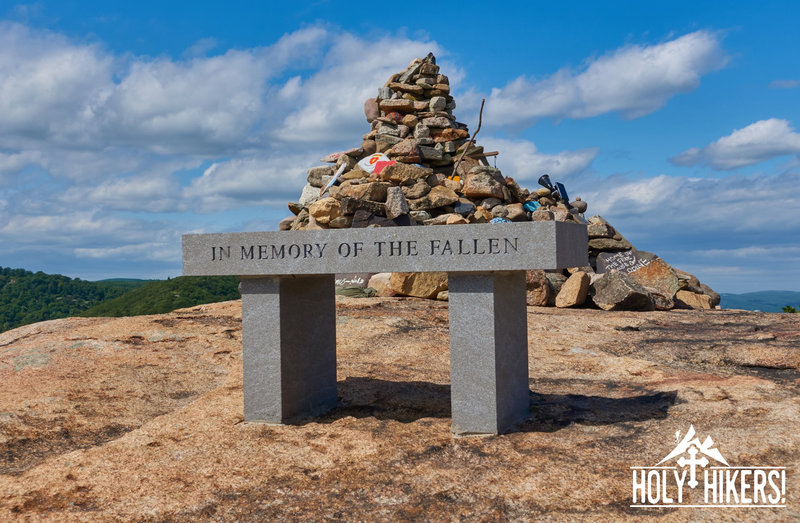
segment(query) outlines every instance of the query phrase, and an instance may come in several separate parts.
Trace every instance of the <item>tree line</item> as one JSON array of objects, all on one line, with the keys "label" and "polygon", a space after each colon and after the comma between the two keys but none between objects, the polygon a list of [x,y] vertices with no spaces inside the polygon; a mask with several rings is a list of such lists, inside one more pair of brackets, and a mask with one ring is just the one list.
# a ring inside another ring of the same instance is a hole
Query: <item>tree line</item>
[{"label": "tree line", "polygon": [[110,280],[93,282],[64,276],[24,270],[0,267],[0,332],[36,322],[73,316],[121,316],[164,313],[177,309],[205,303],[238,299],[238,277],[181,277],[165,280]]}]

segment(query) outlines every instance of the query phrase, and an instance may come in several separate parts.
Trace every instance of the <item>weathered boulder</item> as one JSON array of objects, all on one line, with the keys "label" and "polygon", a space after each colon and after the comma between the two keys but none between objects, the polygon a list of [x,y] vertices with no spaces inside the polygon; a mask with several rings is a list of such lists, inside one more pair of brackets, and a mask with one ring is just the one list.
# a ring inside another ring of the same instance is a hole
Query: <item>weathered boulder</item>
[{"label": "weathered boulder", "polygon": [[633,248],[631,244],[624,238],[619,239],[609,238],[594,238],[589,240],[589,251],[618,251],[629,250]]},{"label": "weathered boulder", "polygon": [[591,223],[587,225],[587,231],[589,239],[600,238],[612,238],[616,233],[615,229],[610,225],[606,223]]},{"label": "weathered boulder", "polygon": [[341,199],[341,213],[344,215],[352,215],[359,211],[365,211],[371,214],[382,216],[385,216],[386,212],[385,204],[383,203],[346,197]]},{"label": "weathered boulder", "polygon": [[385,152],[398,143],[399,143],[403,140],[399,136],[399,130],[396,137],[389,134],[379,134],[375,136],[376,150],[378,152]]},{"label": "weathered boulder", "polygon": [[414,111],[414,106],[413,101],[401,98],[397,99],[380,100],[379,104],[380,111],[390,112],[409,113]]},{"label": "weathered boulder", "polygon": [[318,224],[328,224],[333,219],[334,219],[342,215],[340,201],[332,197],[326,197],[314,202],[309,208],[309,213]]},{"label": "weathered boulder", "polygon": [[453,190],[443,186],[437,186],[432,188],[426,195],[420,198],[407,201],[411,210],[426,210],[433,209],[453,204],[458,201],[459,197]]},{"label": "weathered boulder", "polygon": [[447,219],[445,223],[446,225],[465,224],[469,223],[468,220],[459,214],[450,214]]},{"label": "weathered boulder", "polygon": [[503,192],[503,184],[499,182],[490,174],[486,172],[471,172],[465,177],[462,192],[465,196],[472,198],[488,198],[492,197],[502,199],[504,195]]},{"label": "weathered boulder", "polygon": [[401,186],[402,191],[407,199],[415,199],[420,198],[426,195],[431,190],[431,186],[427,184],[424,180],[417,180],[417,182],[412,185],[408,186]]},{"label": "weathered boulder", "polygon": [[506,218],[514,222],[523,221],[528,221],[529,219],[527,213],[523,208],[523,204],[519,203],[514,203],[506,206],[506,212],[507,210]]},{"label": "weathered boulder", "polygon": [[458,202],[455,203],[454,208],[454,212],[463,216],[467,216],[475,212],[475,205],[469,200],[465,198],[460,198]]},{"label": "weathered boulder", "polygon": [[701,285],[699,279],[695,276],[687,272],[676,269],[674,269],[679,281],[679,285],[681,290],[686,290],[699,293],[703,292],[700,286]]},{"label": "weathered boulder", "polygon": [[295,218],[290,228],[291,231],[300,230],[305,227],[309,220],[310,216],[307,210],[303,209]]},{"label": "weathered boulder", "polygon": [[353,169],[345,172],[340,176],[341,183],[348,180],[360,179],[364,179],[368,178],[370,174],[360,168],[357,164]]},{"label": "weathered boulder", "polygon": [[351,184],[342,184],[339,194],[343,197],[348,197],[358,199],[363,199],[378,202],[386,201],[387,197],[387,191],[390,186],[387,182],[369,182],[371,183]]},{"label": "weathered boulder", "polygon": [[635,271],[650,264],[657,256],[649,252],[632,249],[631,250],[619,252],[603,252],[597,255],[596,264],[598,274],[612,271],[613,270],[628,273]]},{"label": "weathered boulder", "polygon": [[550,271],[545,271],[545,276],[549,286],[550,290],[548,302],[548,306],[555,306],[555,300],[567,278],[561,271],[554,272]]},{"label": "weathered boulder", "polygon": [[339,216],[331,220],[328,224],[330,228],[338,228],[336,229],[351,228],[353,220],[353,216],[343,215],[344,216]]},{"label": "weathered boulder", "polygon": [[380,116],[380,111],[379,106],[375,98],[370,98],[365,101],[364,110],[367,122],[371,123]]},{"label": "weathered boulder", "polygon": [[[436,143],[443,142],[449,142],[461,140],[469,137],[469,133],[466,129],[444,128],[443,129],[437,128],[432,128],[431,135]],[[455,148],[452,152],[456,152]]]},{"label": "weathered boulder", "polygon": [[660,310],[668,310],[674,307],[673,298],[680,288],[678,278],[671,266],[660,258],[656,257],[651,262],[644,266],[630,272],[629,275],[636,281],[648,290],[654,296],[656,308]]},{"label": "weathered boulder", "polygon": [[438,293],[447,289],[447,272],[406,273],[394,272],[390,279],[390,288],[396,294],[424,298],[435,298]]},{"label": "weathered boulder", "polygon": [[376,290],[377,296],[382,297],[386,297],[395,295],[390,286],[391,273],[386,272],[384,273],[378,273],[371,276],[368,282],[367,286]]},{"label": "weathered boulder", "polygon": [[401,160],[405,157],[413,157],[417,163],[420,159],[420,153],[417,142],[414,138],[406,138],[400,142],[391,147],[386,153],[387,156],[393,159]]},{"label": "weathered boulder", "polygon": [[364,156],[369,156],[373,154],[377,151],[377,146],[375,140],[371,139],[365,139],[362,143],[361,147],[364,152]]},{"label": "weathered boulder", "polygon": [[400,187],[395,186],[387,188],[386,203],[386,216],[391,219],[408,213],[410,209],[407,200]]},{"label": "weathered boulder", "polygon": [[475,223],[485,223],[490,221],[493,217],[490,211],[482,207],[477,207],[474,212],[473,219]]},{"label": "weathered boulder", "polygon": [[679,290],[675,296],[675,300],[678,304],[680,306],[684,308],[701,309],[713,309],[712,300],[710,296],[686,290]]},{"label": "weathered boulder", "polygon": [[532,213],[532,221],[536,222],[539,221],[554,221],[554,215],[552,211],[540,208]]},{"label": "weathered boulder", "polygon": [[311,168],[307,172],[307,180],[308,184],[319,188],[323,187],[323,183],[322,178],[325,176],[331,176],[335,174],[335,167],[332,165],[327,165],[325,166],[320,166]]},{"label": "weathered boulder", "polygon": [[298,200],[298,203],[302,206],[307,208],[311,204],[319,198],[320,188],[308,184],[304,186],[304,187]]},{"label": "weathered boulder", "polygon": [[655,310],[655,304],[652,295],[625,272],[612,271],[602,275],[593,282],[592,286],[594,291],[593,302],[603,310],[635,310],[650,311]]},{"label": "weathered boulder", "polygon": [[430,99],[429,107],[431,111],[440,111],[444,110],[447,102],[445,97],[441,96],[435,96]]},{"label": "weathered boulder", "polygon": [[556,307],[564,308],[582,305],[586,300],[589,288],[589,275],[581,270],[572,274],[563,284],[556,298],[555,303]]},{"label": "weathered boulder", "polygon": [[414,185],[418,180],[427,178],[432,173],[432,169],[420,167],[413,165],[401,163],[397,163],[384,167],[379,176],[384,180],[399,185]]},{"label": "weathered boulder", "polygon": [[304,210],[304,207],[298,202],[289,202],[287,206],[294,216],[298,215],[300,212]]},{"label": "weathered boulder", "polygon": [[435,117],[424,118],[421,120],[421,124],[429,128],[445,128],[452,127],[452,121],[446,117],[439,116]]},{"label": "weathered boulder", "polygon": [[444,213],[437,216],[429,218],[423,221],[423,225],[429,226],[432,225],[447,225],[449,220],[456,217],[460,216],[454,213]]},{"label": "weathered boulder", "polygon": [[579,198],[575,201],[570,203],[572,204],[571,205],[577,212],[581,213],[585,213],[588,208],[588,206],[587,202],[583,201]]},{"label": "weathered boulder", "polygon": [[551,299],[551,291],[550,286],[543,270],[528,270],[526,273],[526,301],[528,306],[548,306]]}]

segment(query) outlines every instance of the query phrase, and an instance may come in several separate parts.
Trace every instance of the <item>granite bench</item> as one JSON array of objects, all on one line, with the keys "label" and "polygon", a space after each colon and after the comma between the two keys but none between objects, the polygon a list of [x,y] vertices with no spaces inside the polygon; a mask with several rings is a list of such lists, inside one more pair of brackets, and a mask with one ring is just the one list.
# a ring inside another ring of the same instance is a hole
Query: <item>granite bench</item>
[{"label": "granite bench", "polygon": [[455,435],[496,434],[505,431],[529,415],[528,355],[525,269],[556,269],[587,265],[587,234],[585,225],[552,221],[492,224],[246,233],[193,234],[183,235],[183,275],[241,275],[242,313],[244,416],[247,422],[285,423],[321,414],[337,404],[334,274],[345,272],[448,272],[449,297],[452,430]]}]

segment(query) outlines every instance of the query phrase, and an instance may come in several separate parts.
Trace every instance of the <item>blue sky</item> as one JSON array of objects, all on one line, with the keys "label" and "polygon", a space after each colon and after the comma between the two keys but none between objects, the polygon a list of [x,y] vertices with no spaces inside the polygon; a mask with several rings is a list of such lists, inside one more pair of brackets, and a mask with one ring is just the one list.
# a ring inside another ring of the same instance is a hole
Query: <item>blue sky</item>
[{"label": "blue sky", "polygon": [[602,214],[638,248],[655,252],[677,268],[691,272],[720,292],[744,292],[766,289],[800,290],[797,269],[800,249],[800,33],[796,28],[800,10],[798,2],[573,2],[395,4],[314,2],[44,2],[0,6],[0,265],[94,279],[114,277],[160,278],[179,275],[181,233],[274,229],[304,185],[306,171],[327,153],[358,145],[368,127],[361,108],[391,74],[403,70],[412,59],[433,50],[452,85],[457,117],[475,129],[480,98],[487,98],[479,144],[500,152],[496,165],[530,189],[545,171],[590,204],[588,214]]}]

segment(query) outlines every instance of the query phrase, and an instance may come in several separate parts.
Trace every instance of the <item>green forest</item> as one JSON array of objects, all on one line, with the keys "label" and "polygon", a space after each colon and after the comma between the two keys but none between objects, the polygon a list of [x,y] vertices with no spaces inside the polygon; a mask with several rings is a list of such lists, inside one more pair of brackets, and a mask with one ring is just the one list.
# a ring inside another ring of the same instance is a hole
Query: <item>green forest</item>
[{"label": "green forest", "polygon": [[165,313],[179,308],[239,298],[238,287],[239,277],[181,277],[165,280],[145,280],[115,279],[92,282],[64,276],[0,267],[0,332],[24,325],[46,320],[75,316],[120,316]]},{"label": "green forest", "polygon": [[238,299],[240,296],[238,291],[239,277],[235,276],[216,277],[182,276],[172,279],[148,282],[144,285],[113,299],[95,305],[81,314],[81,316],[124,316],[165,313],[176,309],[194,306],[200,304]]}]

